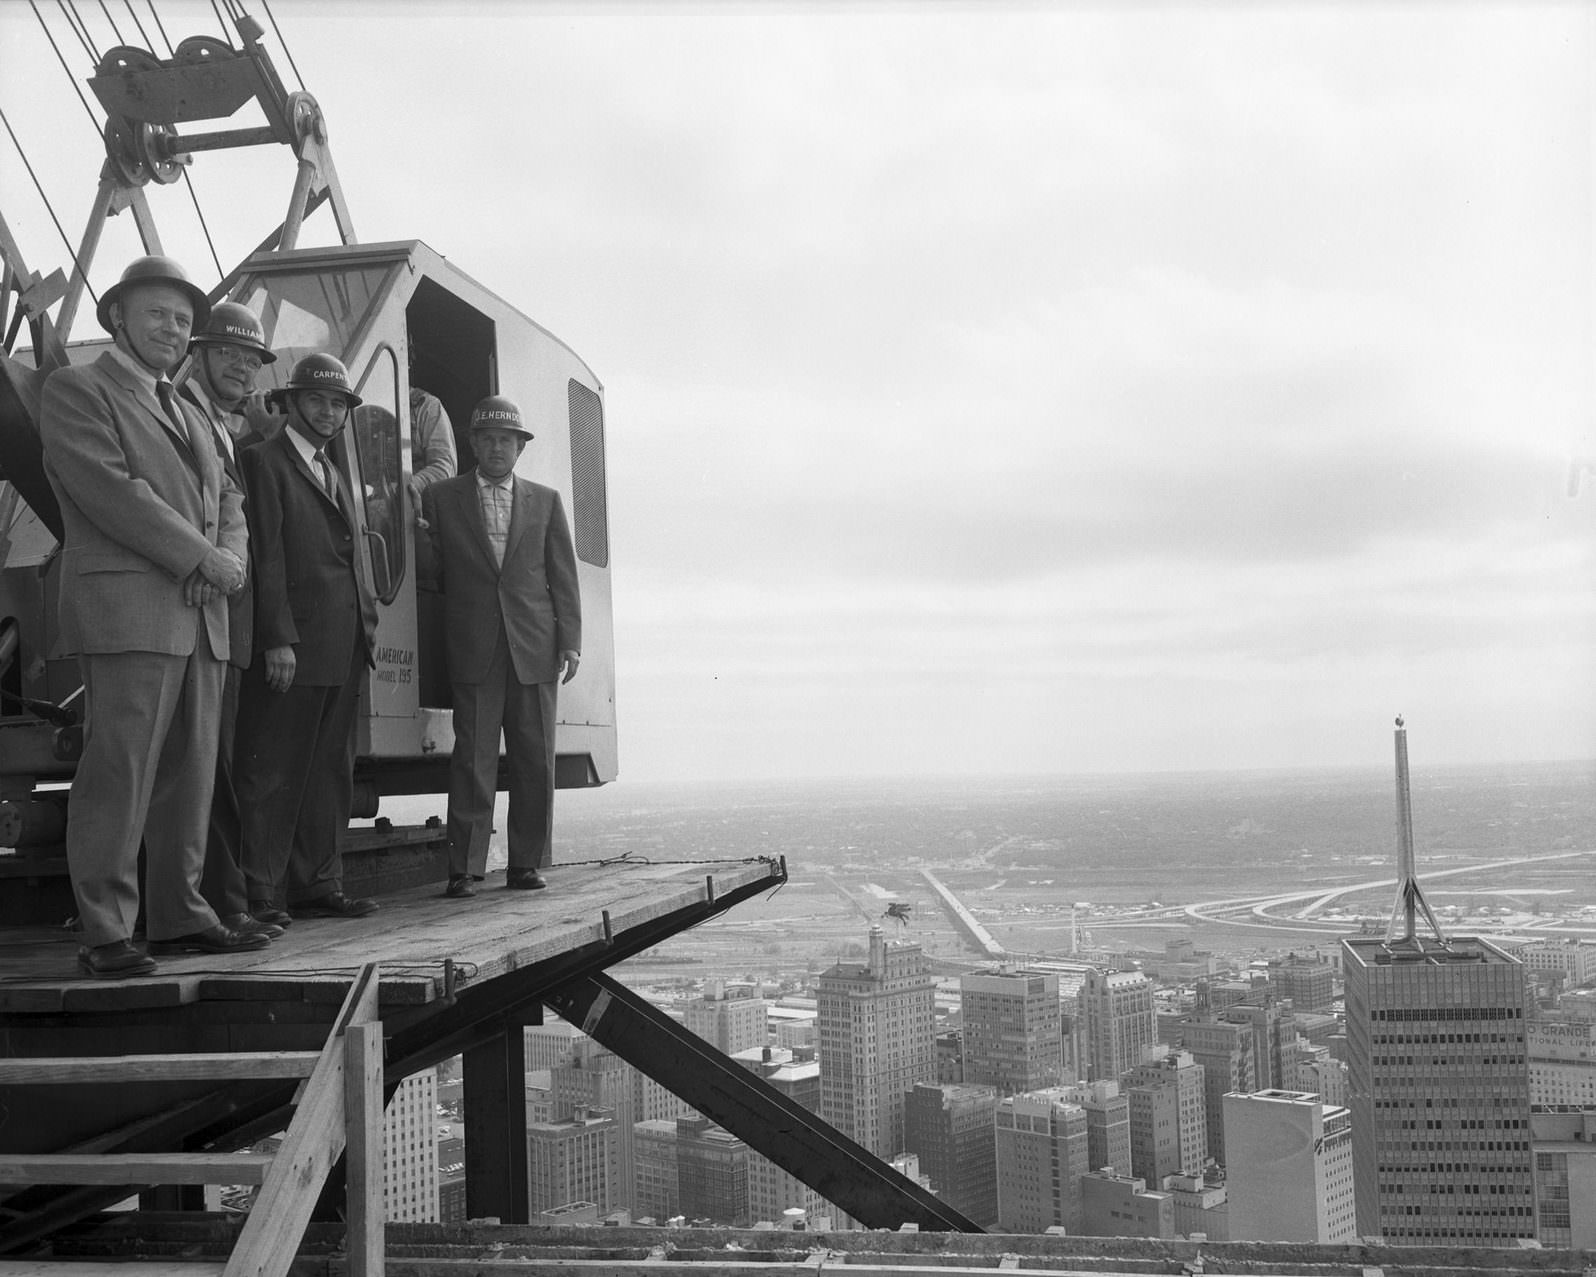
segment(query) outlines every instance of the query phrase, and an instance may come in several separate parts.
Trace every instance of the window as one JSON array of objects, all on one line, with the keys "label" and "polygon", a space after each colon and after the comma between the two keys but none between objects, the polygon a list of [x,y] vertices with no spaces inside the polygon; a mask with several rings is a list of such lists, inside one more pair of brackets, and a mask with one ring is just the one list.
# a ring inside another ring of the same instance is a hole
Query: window
[{"label": "window", "polygon": [[608,566],[606,471],[605,466],[603,407],[597,394],[574,380],[568,382],[569,423],[573,486],[573,537],[578,558],[597,567]]},{"label": "window", "polygon": [[391,348],[384,345],[373,360],[357,390],[364,402],[354,410],[349,433],[358,461],[361,494],[365,510],[365,531],[372,567],[372,590],[384,604],[392,602],[404,577],[404,542],[400,433],[397,412],[398,381],[397,360]]}]

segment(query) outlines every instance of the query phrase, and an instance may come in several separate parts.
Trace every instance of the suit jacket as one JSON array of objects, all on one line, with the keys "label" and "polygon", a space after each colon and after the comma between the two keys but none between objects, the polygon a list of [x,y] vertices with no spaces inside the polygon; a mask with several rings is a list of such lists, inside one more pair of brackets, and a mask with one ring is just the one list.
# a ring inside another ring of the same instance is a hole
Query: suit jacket
[{"label": "suit jacket", "polygon": [[254,648],[257,653],[276,647],[293,645],[296,659],[294,686],[340,686],[349,675],[357,637],[363,645],[366,664],[372,665],[377,612],[358,548],[349,491],[339,474],[340,502],[335,503],[294,446],[289,428],[268,439],[239,453],[249,495],[248,512],[251,543],[254,548]]},{"label": "suit jacket", "polygon": [[581,649],[580,601],[575,553],[558,491],[518,477],[513,480],[513,506],[502,570],[495,562],[481,510],[475,472],[431,485],[423,491],[423,515],[430,527],[418,548],[418,576],[422,586],[443,591],[448,662],[451,682],[478,683],[491,656],[502,624],[518,682],[525,684],[554,681],[560,674],[559,652]]},{"label": "suit jacket", "polygon": [[59,368],[46,380],[39,422],[47,473],[62,508],[60,648],[63,654],[102,654],[139,651],[188,656],[202,642],[218,660],[229,657],[228,602],[221,595],[200,609],[184,601],[182,585],[216,545],[247,559],[248,543],[240,493],[224,474],[207,426],[188,406],[175,399],[189,429],[189,438],[181,438],[151,387],[107,351],[93,365]]},{"label": "suit jacket", "polygon": [[[228,610],[230,649],[229,663],[240,669],[248,668],[253,652],[253,582],[249,581],[246,588],[228,597]],[[218,458],[227,477],[244,498],[247,522],[247,494],[238,457],[248,437],[232,436],[233,446],[231,453],[213,434],[220,428],[211,422],[209,409],[200,402],[192,377],[177,390],[178,397],[191,404],[211,427]]]}]

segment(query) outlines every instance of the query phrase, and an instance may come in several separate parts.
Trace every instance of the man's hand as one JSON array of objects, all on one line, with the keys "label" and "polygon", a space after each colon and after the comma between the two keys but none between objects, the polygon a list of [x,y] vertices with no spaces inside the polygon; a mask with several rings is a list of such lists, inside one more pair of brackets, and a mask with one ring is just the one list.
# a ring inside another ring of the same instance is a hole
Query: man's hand
[{"label": "man's hand", "polygon": [[226,594],[232,594],[242,587],[245,579],[245,570],[242,560],[233,552],[221,547],[213,546],[197,569],[198,574],[219,592]]},{"label": "man's hand", "polygon": [[197,568],[183,582],[184,601],[188,606],[203,607],[220,594],[219,590],[205,579]]},{"label": "man's hand", "polygon": [[424,530],[430,527],[429,521],[423,517],[422,508],[422,486],[413,476],[406,480],[406,488],[408,493],[416,527]]},{"label": "man's hand", "polygon": [[257,390],[245,398],[240,408],[242,414],[249,427],[263,438],[270,439],[286,425],[287,413],[275,409],[267,402],[264,391]]},{"label": "man's hand", "polygon": [[566,650],[559,653],[563,668],[563,676],[560,680],[561,684],[568,684],[576,675],[580,659],[579,652],[572,650]]},{"label": "man's hand", "polygon": [[263,655],[265,666],[265,676],[268,687],[273,691],[286,692],[293,683],[296,666],[296,658],[294,650],[291,644],[266,650]]}]

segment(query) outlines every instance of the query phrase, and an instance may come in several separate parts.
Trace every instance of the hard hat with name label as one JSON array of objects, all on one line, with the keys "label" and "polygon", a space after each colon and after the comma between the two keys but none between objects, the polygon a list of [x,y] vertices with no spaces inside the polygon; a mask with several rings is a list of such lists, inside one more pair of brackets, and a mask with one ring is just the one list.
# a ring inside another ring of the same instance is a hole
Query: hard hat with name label
[{"label": "hard hat with name label", "polygon": [[240,303],[225,300],[214,307],[204,328],[196,330],[191,339],[191,348],[203,345],[231,345],[255,351],[263,364],[274,363],[277,357],[266,344],[263,326],[254,313]]},{"label": "hard hat with name label", "polygon": [[503,395],[489,395],[477,403],[472,412],[469,426],[471,430],[495,428],[511,431],[529,442],[534,438],[533,432],[526,428],[520,408],[514,401]]},{"label": "hard hat with name label", "polygon": [[211,308],[207,294],[191,281],[183,267],[172,258],[159,255],[150,255],[136,259],[126,267],[120,279],[102,294],[96,308],[98,321],[104,330],[115,335],[116,328],[111,319],[110,308],[124,296],[129,289],[142,285],[162,285],[174,288],[185,295],[193,307],[192,330],[199,330],[207,324]]},{"label": "hard hat with name label", "polygon": [[287,392],[307,390],[329,391],[343,395],[351,409],[360,405],[363,401],[352,389],[347,369],[339,359],[327,353],[313,353],[302,358],[295,364],[288,381],[281,389]]}]

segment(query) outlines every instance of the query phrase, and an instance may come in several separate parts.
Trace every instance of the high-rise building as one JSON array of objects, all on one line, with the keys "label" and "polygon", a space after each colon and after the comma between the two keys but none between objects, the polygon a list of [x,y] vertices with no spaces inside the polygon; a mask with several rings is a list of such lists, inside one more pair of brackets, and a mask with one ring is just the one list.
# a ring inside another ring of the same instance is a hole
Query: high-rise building
[{"label": "high-rise building", "polygon": [[1122,1074],[1121,1086],[1129,1101],[1132,1173],[1152,1184],[1161,1184],[1166,1176],[1178,1174],[1202,1176],[1207,1155],[1207,1131],[1204,1072],[1188,1051],[1173,1051],[1133,1067]]},{"label": "high-rise building", "polygon": [[1124,1071],[1138,1062],[1144,1051],[1156,1041],[1156,1017],[1153,980],[1139,972],[1090,971],[1076,996],[1084,1066],[1084,1081],[1117,1080]]},{"label": "high-rise building", "polygon": [[765,1045],[768,1039],[765,1002],[753,986],[712,981],[707,983],[701,997],[686,1002],[683,1008],[683,1022],[686,1028],[728,1055]]},{"label": "high-rise building", "polygon": [[1316,1095],[1325,1104],[1346,1107],[1348,1095],[1347,1069],[1344,1062],[1335,1058],[1328,1046],[1307,1048],[1298,1052],[1295,1090]]},{"label": "high-rise building", "polygon": [[998,1220],[1003,1232],[1044,1232],[1051,1227],[1063,1227],[1070,1235],[1081,1231],[1083,1214],[1079,1181],[1089,1169],[1086,1113],[1066,1098],[1066,1088],[1053,1088],[999,1099],[995,1116]]},{"label": "high-rise building", "polygon": [[1088,1139],[1088,1166],[1093,1171],[1107,1170],[1118,1175],[1130,1175],[1132,1165],[1130,1131],[1129,1100],[1121,1091],[1118,1082],[1101,1081],[1089,1083],[1079,1083],[1062,1087],[1062,1093],[1067,1100],[1080,1106],[1086,1114]]},{"label": "high-rise building", "polygon": [[907,1096],[905,1118],[907,1151],[916,1155],[938,1198],[976,1223],[988,1228],[997,1222],[997,1205],[994,1119],[999,1095],[990,1085],[918,1083]]},{"label": "high-rise building", "polygon": [[1596,1251],[1596,1110],[1532,1113],[1531,1120],[1539,1241],[1543,1247],[1567,1250]]},{"label": "high-rise building", "polygon": [[993,1087],[1000,1096],[1048,1088],[1061,1083],[1063,1061],[1058,976],[1039,972],[998,968],[961,975],[960,986],[963,1039],[963,1081]]},{"label": "high-rise building", "polygon": [[[819,1193],[763,1155],[750,1148],[747,1171],[749,1220],[756,1225],[763,1222],[780,1223],[788,1211],[801,1210],[806,1217],[832,1213],[832,1206]],[[818,1113],[820,1098],[819,1063],[813,1046],[793,1050],[765,1045],[733,1054],[733,1060],[759,1075],[777,1091],[810,1112]]]},{"label": "high-rise building", "polygon": [[1539,1107],[1569,1107],[1596,1110],[1596,1021],[1554,1013],[1526,1024],[1526,1049],[1531,1105]]},{"label": "high-rise building", "polygon": [[1571,938],[1541,939],[1517,947],[1516,954],[1530,971],[1543,971],[1561,973],[1565,979],[1565,986],[1571,988],[1586,983],[1596,977],[1596,942]]},{"label": "high-rise building", "polygon": [[[1535,1226],[1525,1021],[1528,995],[1523,964],[1488,939],[1444,936],[1418,885],[1413,845],[1405,731],[1399,719],[1396,740],[1398,831],[1397,899],[1386,937],[1361,936],[1342,939],[1358,1233],[1395,1244],[1505,1246],[1534,1237]],[[1419,935],[1416,922],[1421,911],[1431,926],[1433,939]]]},{"label": "high-rise building", "polygon": [[677,1173],[682,1213],[690,1220],[705,1219],[715,1224],[732,1227],[749,1227],[748,1164],[751,1149],[740,1139],[702,1116],[677,1118]]},{"label": "high-rise building", "polygon": [[1311,1094],[1272,1089],[1248,1094],[1231,1093],[1223,1097],[1222,1114],[1232,1161],[1226,1165],[1230,1239],[1240,1241],[1289,1241],[1328,1244],[1357,1240],[1351,1119],[1348,1109],[1325,1104]]},{"label": "high-rise building", "polygon": [[634,1125],[633,1145],[634,1151],[633,1216],[637,1219],[650,1219],[661,1226],[682,1213],[679,1188],[676,1123],[674,1119],[645,1119]]},{"label": "high-rise building", "polygon": [[917,1082],[936,1080],[934,978],[917,941],[887,941],[879,924],[871,927],[866,964],[839,963],[820,975],[817,992],[817,1021],[820,1043],[821,1117],[875,1155],[886,1159],[902,1150],[904,1098]]},{"label": "high-rise building", "polygon": [[1221,1165],[1228,1165],[1223,1130],[1223,1095],[1233,1092],[1247,1093],[1255,1089],[1252,1064],[1254,1036],[1248,1024],[1214,1018],[1209,1012],[1181,1018],[1170,1032],[1171,1044],[1190,1053],[1203,1070],[1208,1153]]},{"label": "high-rise building", "polygon": [[634,1181],[633,1125],[639,1119],[636,1109],[636,1070],[621,1058],[585,1035],[575,1042],[568,1060],[551,1068],[552,1122],[566,1121],[579,1111],[608,1110],[615,1118],[616,1173],[605,1209],[632,1208],[632,1188]]},{"label": "high-rise building", "polygon": [[437,1222],[439,1218],[437,1071],[431,1068],[404,1077],[385,1110],[383,1128],[383,1171],[386,1218],[393,1222]]},{"label": "high-rise building", "polygon": [[1249,1026],[1252,1034],[1252,1056],[1253,1089],[1288,1089],[1285,1084],[1295,1077],[1297,1032],[1291,1008],[1265,993],[1226,1007],[1220,1014],[1221,1019]]},{"label": "high-rise building", "polygon": [[527,1124],[529,1184],[529,1211],[532,1216],[575,1202],[594,1203],[602,1214],[610,1211],[617,1178],[617,1142],[614,1116],[606,1110],[579,1110],[565,1121]]},{"label": "high-rise building", "polygon": [[1297,1012],[1328,1010],[1334,1003],[1335,967],[1324,957],[1308,957],[1292,952],[1285,958],[1271,960],[1268,965],[1270,980],[1278,997],[1290,1001]]}]

